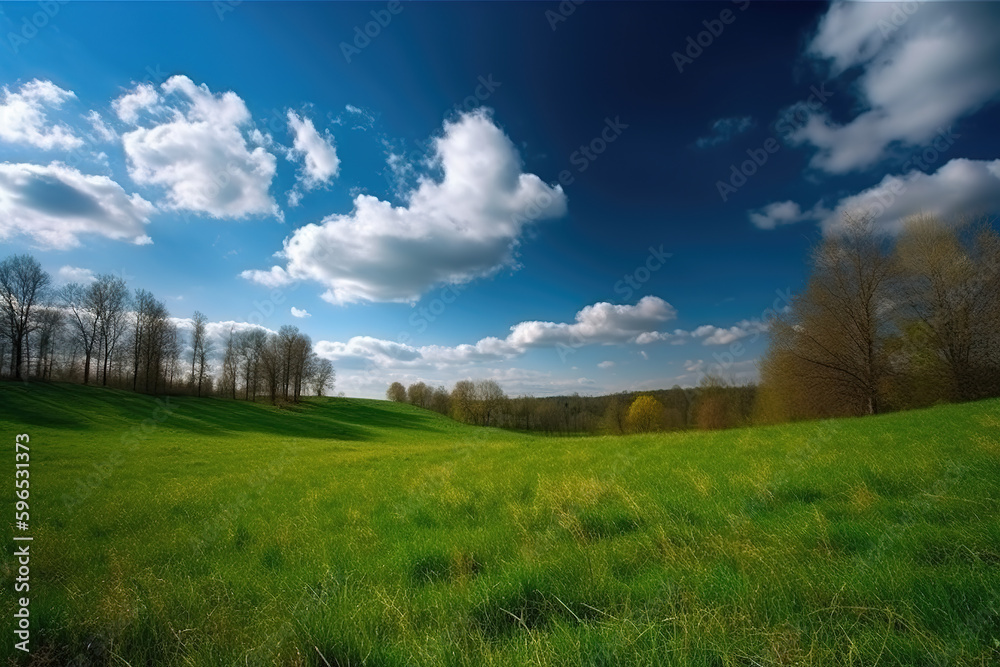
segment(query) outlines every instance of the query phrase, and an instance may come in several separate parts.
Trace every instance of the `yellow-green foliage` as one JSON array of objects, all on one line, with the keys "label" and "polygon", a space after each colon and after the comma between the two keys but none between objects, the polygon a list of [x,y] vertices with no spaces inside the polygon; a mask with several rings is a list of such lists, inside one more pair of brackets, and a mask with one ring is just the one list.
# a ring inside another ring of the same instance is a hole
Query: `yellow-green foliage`
[{"label": "yellow-green foliage", "polygon": [[633,433],[644,433],[656,430],[661,426],[663,411],[663,405],[653,397],[644,395],[636,398],[629,407],[626,419],[628,430]]}]

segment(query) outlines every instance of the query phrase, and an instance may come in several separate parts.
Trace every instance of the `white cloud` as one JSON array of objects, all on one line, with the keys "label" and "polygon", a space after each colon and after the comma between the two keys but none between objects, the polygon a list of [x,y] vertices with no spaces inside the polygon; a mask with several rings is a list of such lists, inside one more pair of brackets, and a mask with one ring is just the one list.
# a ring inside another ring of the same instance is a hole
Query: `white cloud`
[{"label": "white cloud", "polygon": [[506,342],[518,348],[526,348],[561,344],[571,346],[633,342],[637,336],[658,329],[660,325],[675,318],[677,312],[670,304],[655,296],[645,296],[634,306],[613,304],[602,302],[587,306],[577,313],[574,323],[562,323],[531,321],[519,323],[512,328]]},{"label": "white cloud", "polygon": [[706,148],[727,142],[736,136],[750,129],[754,124],[753,118],[749,116],[737,117],[720,118],[713,123],[711,133],[707,136],[699,138],[695,144],[700,148]]},{"label": "white cloud", "polygon": [[292,284],[294,281],[282,267],[274,266],[269,270],[246,270],[240,273],[240,277],[270,288],[283,287]]},{"label": "white cloud", "polygon": [[345,110],[356,117],[352,129],[368,130],[374,127],[375,118],[369,111],[350,104],[345,105]]},{"label": "white cloud", "polygon": [[65,90],[48,81],[35,79],[21,86],[17,92],[11,92],[7,86],[3,86],[0,107],[0,139],[7,142],[28,144],[46,150],[58,148],[68,150],[80,147],[84,143],[67,125],[59,123],[49,124],[47,110],[57,110],[68,100],[76,97],[72,91]]},{"label": "white cloud", "polygon": [[81,236],[92,234],[139,244],[152,243],[145,231],[145,225],[156,208],[137,194],[128,195],[118,183],[105,176],[84,174],[58,162],[46,165],[0,163],[0,240],[19,234],[29,236],[42,247],[64,249],[79,246]]},{"label": "white cloud", "polygon": [[602,369],[610,369],[616,365],[614,361],[607,360],[601,362],[596,365]]},{"label": "white cloud", "polygon": [[727,345],[751,336],[755,338],[768,330],[768,323],[755,319],[747,319],[727,328],[710,325],[702,325],[690,331],[677,329],[672,332],[662,332],[652,331],[644,333],[637,337],[635,342],[640,345],[644,345],[656,342],[668,342],[672,344],[681,344],[689,340],[701,340],[703,345]]},{"label": "white cloud", "polygon": [[[534,221],[561,216],[566,212],[566,198],[560,186],[547,186],[537,175],[522,173],[520,156],[510,140],[483,109],[444,123],[443,134],[433,142],[435,163],[444,171],[440,181],[424,176],[417,187],[406,195],[406,206],[396,206],[368,195],[357,195],[352,213],[331,215],[319,223],[302,226],[284,241],[285,273],[289,279],[315,281],[328,288],[322,298],[337,304],[361,301],[414,301],[434,285],[459,284],[492,274],[515,263],[516,250],[526,227]],[[274,269],[267,273],[247,272],[244,276],[252,280],[275,275]]]},{"label": "white cloud", "polygon": [[790,135],[791,140],[818,148],[810,164],[829,173],[844,173],[869,167],[882,159],[894,144],[921,146],[944,128],[995,99],[1000,89],[1000,16],[987,3],[881,3],[835,2],[828,10],[808,48],[808,55],[831,63],[831,74],[836,76],[855,66],[861,69],[856,88],[862,111],[844,125],[834,121],[826,112],[810,111],[807,123]]},{"label": "white cloud", "polygon": [[[287,115],[290,129],[295,137],[289,156],[302,162],[302,168],[298,176],[298,183],[307,191],[329,183],[336,177],[339,171],[340,160],[337,154],[333,137],[327,132],[322,135],[318,132],[310,119],[301,117],[293,111],[289,110]],[[301,198],[301,192],[293,190],[296,194],[293,200],[290,194],[290,204],[295,207]]]},{"label": "white cloud", "polygon": [[[882,233],[895,234],[900,230],[905,219],[914,215],[925,214],[938,216],[944,220],[954,220],[965,214],[1000,212],[1000,160],[985,161],[956,158],[943,165],[935,172],[928,174],[915,169],[903,175],[887,175],[877,184],[859,193],[842,198],[829,210],[818,204],[812,210],[802,213],[799,219],[819,222],[826,234],[835,230],[842,224],[844,213],[867,213],[873,216],[877,227]],[[771,206],[786,206],[792,202],[782,202],[765,207],[764,212]],[[759,213],[750,213],[751,221]]]},{"label": "white cloud", "polygon": [[959,159],[950,160],[931,175],[915,170],[903,176],[885,176],[879,184],[860,193],[840,200],[834,211],[820,221],[824,231],[829,232],[836,229],[842,224],[843,214],[849,211],[866,211],[875,216],[876,225],[882,232],[895,233],[901,230],[903,220],[911,216],[922,214],[936,215],[947,221],[952,221],[965,214],[1000,212],[1000,159],[990,161]]},{"label": "white cloud", "polygon": [[[131,176],[137,183],[164,186],[167,190],[165,205],[169,208],[207,214],[217,218],[241,218],[251,215],[282,215],[268,191],[276,170],[276,158],[262,146],[250,147],[244,134],[253,128],[250,114],[243,100],[232,91],[214,95],[205,85],[197,86],[186,76],[172,76],[160,88],[170,98],[164,101],[169,119],[127,132],[122,138]],[[133,110],[130,106],[125,116],[130,117]]]},{"label": "white cloud", "polygon": [[753,225],[761,229],[772,230],[779,226],[796,223],[809,218],[804,215],[798,204],[792,201],[770,203],[760,210],[749,212],[749,218]]},{"label": "white cloud", "polygon": [[63,284],[76,283],[87,284],[96,281],[96,276],[93,271],[89,269],[64,265],[57,272],[57,281]]},{"label": "white cloud", "polygon": [[104,142],[110,142],[118,139],[118,134],[105,123],[99,112],[92,110],[84,117],[89,121],[93,130],[93,136],[97,141]]},{"label": "white cloud", "polygon": [[149,83],[137,84],[131,91],[124,94],[112,102],[112,107],[121,121],[134,125],[138,122],[139,112],[154,109],[159,105],[161,98],[154,85]]},{"label": "white cloud", "polygon": [[300,318],[308,318],[312,315],[304,309],[299,309],[293,306],[290,310],[293,317]]}]

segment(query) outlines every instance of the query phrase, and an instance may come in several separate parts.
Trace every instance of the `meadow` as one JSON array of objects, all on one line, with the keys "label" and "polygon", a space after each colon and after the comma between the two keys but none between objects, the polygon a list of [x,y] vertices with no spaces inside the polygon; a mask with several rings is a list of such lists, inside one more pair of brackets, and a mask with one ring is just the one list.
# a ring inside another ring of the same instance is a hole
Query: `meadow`
[{"label": "meadow", "polygon": [[[55,665],[800,665],[992,665],[1000,658],[1000,399],[888,415],[720,431],[617,436],[546,437],[468,426],[405,404],[346,398],[312,398],[288,408],[219,399],[171,398],[165,404],[137,394],[75,385],[0,383],[0,431],[8,445],[7,480],[13,481],[15,433],[31,434],[32,652],[26,657],[3,641],[10,664]],[[4,615],[11,619],[14,567],[3,559]]]}]

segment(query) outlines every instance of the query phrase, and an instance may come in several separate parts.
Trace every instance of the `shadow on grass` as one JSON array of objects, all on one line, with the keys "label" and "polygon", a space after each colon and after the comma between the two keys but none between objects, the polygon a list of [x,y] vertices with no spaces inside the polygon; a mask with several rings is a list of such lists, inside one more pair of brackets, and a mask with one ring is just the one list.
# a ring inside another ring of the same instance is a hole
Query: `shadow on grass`
[{"label": "shadow on grass", "polygon": [[201,435],[216,435],[228,433],[261,433],[285,437],[324,438],[355,441],[376,439],[380,429],[402,429],[433,433],[441,430],[435,423],[441,418],[403,406],[381,407],[374,401],[344,398],[307,398],[301,404],[277,407],[261,402],[251,402],[217,398],[200,398],[187,396],[153,397],[122,390],[62,383],[34,382],[30,383],[0,382],[0,418],[20,427],[64,428],[80,431],[104,427],[121,428],[121,421],[129,427],[141,425],[147,419],[164,417],[164,405],[173,410],[161,424],[170,431],[184,431]]}]

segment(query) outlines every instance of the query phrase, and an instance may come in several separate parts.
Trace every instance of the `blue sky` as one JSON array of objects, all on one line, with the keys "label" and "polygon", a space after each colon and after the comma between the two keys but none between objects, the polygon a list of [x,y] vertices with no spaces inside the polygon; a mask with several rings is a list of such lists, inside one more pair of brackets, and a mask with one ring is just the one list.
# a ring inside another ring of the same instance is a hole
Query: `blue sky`
[{"label": "blue sky", "polygon": [[696,384],[705,371],[751,380],[767,340],[767,319],[804,283],[806,251],[850,209],[871,210],[886,235],[911,213],[993,213],[1000,210],[1000,110],[1000,7],[986,3],[741,3],[584,3],[563,15],[558,4],[518,3],[53,3],[43,17],[38,3],[5,3],[0,10],[0,238],[5,252],[33,252],[60,283],[113,271],[160,296],[183,328],[195,309],[207,313],[218,336],[233,326],[300,326],[338,369],[338,391],[379,397],[392,379],[450,385],[459,378],[497,377],[510,394],[588,393]]}]

